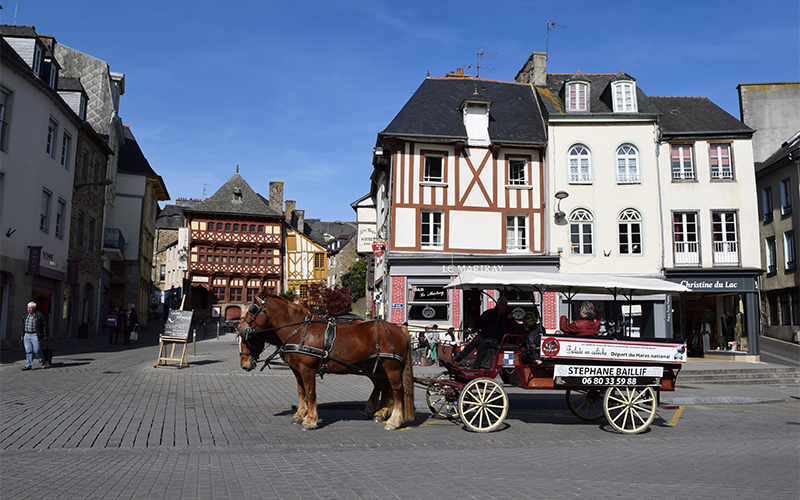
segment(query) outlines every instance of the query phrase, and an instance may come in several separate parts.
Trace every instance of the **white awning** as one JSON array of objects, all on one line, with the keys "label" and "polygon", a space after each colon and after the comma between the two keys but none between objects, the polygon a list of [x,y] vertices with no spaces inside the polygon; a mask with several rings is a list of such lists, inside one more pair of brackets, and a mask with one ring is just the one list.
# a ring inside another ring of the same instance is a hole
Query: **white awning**
[{"label": "white awning", "polygon": [[626,276],[597,274],[569,274],[538,272],[485,272],[463,271],[445,288],[456,288],[473,290],[508,289],[527,291],[551,291],[572,295],[578,293],[595,293],[627,296],[636,295],[651,295],[659,293],[679,293],[692,291],[687,286],[653,277]]}]

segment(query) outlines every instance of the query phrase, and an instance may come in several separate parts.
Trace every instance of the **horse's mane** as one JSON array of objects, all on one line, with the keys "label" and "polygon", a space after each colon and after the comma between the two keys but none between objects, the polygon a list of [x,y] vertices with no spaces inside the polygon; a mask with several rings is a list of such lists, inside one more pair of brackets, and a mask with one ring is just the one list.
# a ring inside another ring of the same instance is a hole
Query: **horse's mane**
[{"label": "horse's mane", "polygon": [[312,311],[305,307],[288,300],[276,294],[272,293],[267,293],[267,297],[274,299],[278,299],[286,303],[287,307],[291,314],[299,314],[307,317],[315,313]]}]

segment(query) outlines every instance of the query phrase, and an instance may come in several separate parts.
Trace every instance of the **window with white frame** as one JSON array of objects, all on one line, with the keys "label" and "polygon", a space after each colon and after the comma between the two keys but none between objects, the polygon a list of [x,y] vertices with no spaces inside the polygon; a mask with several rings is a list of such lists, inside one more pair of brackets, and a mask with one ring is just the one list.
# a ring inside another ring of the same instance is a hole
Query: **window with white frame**
[{"label": "window with white frame", "polygon": [[593,254],[593,215],[588,210],[582,209],[576,209],[571,213],[569,218],[570,224],[570,232],[571,254],[589,255]]},{"label": "window with white frame", "polygon": [[791,182],[789,178],[781,180],[781,215],[784,216],[792,213],[792,208]]},{"label": "window with white frame", "polygon": [[784,252],[785,262],[785,271],[790,271],[797,270],[794,229],[783,233]]},{"label": "window with white frame", "polygon": [[695,176],[693,160],[693,146],[690,144],[673,144],[671,148],[672,174],[673,181],[688,180],[694,180]]},{"label": "window with white frame", "polygon": [[66,202],[60,198],[57,202],[56,219],[55,232],[55,236],[60,239],[63,239],[64,233],[65,220],[66,208]]},{"label": "window with white frame", "polygon": [[568,157],[569,167],[569,179],[570,183],[592,183],[591,166],[591,153],[587,147],[579,144],[572,147],[569,151]]},{"label": "window with white frame", "polygon": [[57,90],[57,79],[58,69],[56,65],[53,60],[47,59],[46,62],[49,67],[49,86],[53,89]]},{"label": "window with white frame", "polygon": [[423,182],[443,182],[443,156],[432,156],[426,155],[424,161]]},{"label": "window with white frame", "polygon": [[527,160],[511,159],[508,162],[508,184],[514,186],[521,186],[528,185],[527,172]]},{"label": "window with white frame", "polygon": [[39,45],[35,43],[34,51],[33,64],[32,68],[34,73],[41,78],[41,69],[43,54]]},{"label": "window with white frame", "polygon": [[8,107],[10,99],[10,93],[0,90],[0,151],[6,151],[6,137],[8,133]]},{"label": "window with white frame", "polygon": [[636,96],[635,83],[631,81],[621,81],[613,84],[614,106],[614,112],[628,112],[635,113],[638,109]]},{"label": "window with white frame", "polygon": [[710,144],[709,147],[710,157],[711,179],[714,180],[733,180],[734,178],[731,156],[731,144]]},{"label": "window with white frame", "polygon": [[46,233],[49,233],[50,221],[50,211],[51,207],[52,193],[47,190],[43,190],[41,203],[40,218],[40,230]]},{"label": "window with white frame", "polygon": [[87,119],[86,118],[86,109],[87,103],[86,98],[82,95],[80,99],[79,112],[79,117],[83,120]]},{"label": "window with white frame", "polygon": [[767,275],[773,275],[777,273],[777,266],[776,251],[775,236],[765,238],[765,254],[767,270]]},{"label": "window with white frame", "polygon": [[62,167],[69,170],[69,161],[71,145],[71,141],[72,137],[69,133],[65,131],[63,135],[62,142],[61,160],[60,162]]},{"label": "window with white frame", "polygon": [[770,186],[762,188],[762,213],[764,222],[769,222],[773,220],[773,209],[774,211],[773,203],[772,190]]},{"label": "window with white frame", "polygon": [[588,111],[587,101],[588,91],[588,84],[584,82],[570,82],[567,86],[567,112],[583,112]]},{"label": "window with white frame", "polygon": [[714,264],[719,265],[739,265],[737,215],[735,211],[714,211],[712,214],[712,232]]},{"label": "window with white frame", "polygon": [[617,184],[636,184],[641,182],[638,164],[638,152],[635,147],[629,144],[626,144],[619,147],[616,154],[617,166]]},{"label": "window with white frame", "polygon": [[700,258],[698,234],[697,216],[697,212],[673,212],[673,231],[674,253],[675,264],[679,266],[684,265],[694,266],[700,264]]},{"label": "window with white frame", "polygon": [[619,245],[619,251],[620,255],[642,255],[642,218],[640,212],[634,209],[626,209],[620,213],[618,221]]},{"label": "window with white frame", "polygon": [[528,217],[525,215],[510,215],[506,217],[506,249],[509,251],[520,251],[528,249]]},{"label": "window with white frame", "polygon": [[49,121],[48,128],[46,147],[46,152],[48,156],[55,159],[55,153],[57,138],[57,133],[58,125],[56,121],[51,118]]},{"label": "window with white frame", "polygon": [[443,248],[443,212],[439,211],[435,211],[421,210],[421,236],[420,240],[422,248]]}]

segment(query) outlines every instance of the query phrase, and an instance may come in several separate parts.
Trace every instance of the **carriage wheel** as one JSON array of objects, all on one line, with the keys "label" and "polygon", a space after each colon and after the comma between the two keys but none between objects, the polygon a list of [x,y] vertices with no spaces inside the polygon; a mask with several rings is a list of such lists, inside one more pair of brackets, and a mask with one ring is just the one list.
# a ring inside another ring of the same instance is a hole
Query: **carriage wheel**
[{"label": "carriage wheel", "polygon": [[655,413],[657,407],[655,393],[651,387],[610,387],[605,394],[604,403],[605,416],[610,425],[619,432],[629,434],[635,434],[644,431],[654,419]]},{"label": "carriage wheel", "polygon": [[[455,418],[458,414],[456,406],[455,396],[451,396],[448,400],[448,393],[453,393],[455,389],[433,383],[427,386],[426,395],[426,402],[433,415],[439,418],[450,419]],[[440,373],[433,378],[434,381],[448,378],[447,373]]]},{"label": "carriage wheel", "polygon": [[603,402],[603,389],[598,388],[593,389],[579,390],[566,390],[566,399],[567,405],[571,412],[577,417],[582,420],[589,421],[595,421],[604,417]]},{"label": "carriage wheel", "polygon": [[479,378],[471,381],[466,385],[459,396],[458,405],[459,416],[468,429],[477,432],[489,432],[497,428],[506,417],[509,405],[507,395],[501,386],[493,380],[488,378]]}]

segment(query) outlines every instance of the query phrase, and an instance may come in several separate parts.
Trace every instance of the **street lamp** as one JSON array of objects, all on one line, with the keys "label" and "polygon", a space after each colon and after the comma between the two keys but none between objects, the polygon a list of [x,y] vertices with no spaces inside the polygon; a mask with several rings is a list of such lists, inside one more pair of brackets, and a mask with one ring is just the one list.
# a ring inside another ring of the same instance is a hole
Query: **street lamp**
[{"label": "street lamp", "polygon": [[561,190],[555,193],[554,196],[558,201],[556,212],[554,214],[554,218],[557,224],[561,222],[565,219],[566,214],[560,209],[560,205],[561,201],[570,195],[565,191]]}]

